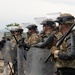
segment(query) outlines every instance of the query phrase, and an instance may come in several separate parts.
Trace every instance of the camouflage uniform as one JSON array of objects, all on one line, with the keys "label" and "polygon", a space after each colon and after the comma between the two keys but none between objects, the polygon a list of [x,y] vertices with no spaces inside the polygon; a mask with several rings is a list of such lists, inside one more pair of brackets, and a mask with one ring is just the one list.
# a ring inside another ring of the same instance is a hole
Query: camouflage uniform
[{"label": "camouflage uniform", "polygon": [[[18,36],[16,36],[17,41],[21,40],[22,36],[20,35]],[[16,41],[14,37],[12,37],[11,41],[10,39],[11,42],[16,44]]]},{"label": "camouflage uniform", "polygon": [[[71,38],[70,40],[71,37],[75,35],[75,33],[71,32],[70,33],[67,37],[66,35],[66,37],[62,43],[59,48],[55,47],[52,48],[51,51],[54,56],[54,61],[57,68],[57,70],[56,74],[59,75],[75,75],[75,57],[74,50],[75,48],[72,49],[70,44],[69,46],[69,42],[71,45]],[[61,21],[57,21],[60,25],[64,25],[62,24],[68,25],[66,24],[72,25],[74,21],[74,17],[72,15],[65,13],[67,14],[61,14],[59,18],[62,18],[60,20]],[[61,20],[63,17],[65,19]],[[74,42],[73,39],[72,42]],[[70,38],[68,38],[69,36]],[[62,38],[62,35],[61,36]],[[57,37],[58,37],[58,36],[57,35]],[[73,37],[73,38],[74,38],[75,37]],[[68,47],[69,47],[69,48],[68,49]],[[73,52],[72,53],[72,51],[73,51]]]},{"label": "camouflage uniform", "polygon": [[30,34],[29,38],[26,38],[25,42],[31,46],[33,46],[33,45],[38,43],[40,40],[40,36],[37,34],[36,29],[37,31],[37,26],[34,24],[32,24],[26,27],[29,29],[35,30],[35,32],[31,34],[32,33],[28,33]]},{"label": "camouflage uniform", "polygon": [[33,45],[39,42],[40,40],[40,36],[36,33],[35,33],[31,35],[27,41],[28,44]]}]

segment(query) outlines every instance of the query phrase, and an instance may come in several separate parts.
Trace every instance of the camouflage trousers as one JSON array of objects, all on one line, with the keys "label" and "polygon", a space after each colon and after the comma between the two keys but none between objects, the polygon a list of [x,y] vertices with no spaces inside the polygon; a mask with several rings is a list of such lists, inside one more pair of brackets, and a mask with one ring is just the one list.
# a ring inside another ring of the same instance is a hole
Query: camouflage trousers
[{"label": "camouflage trousers", "polygon": [[57,70],[56,75],[75,75],[75,69],[73,68],[69,68],[66,67],[62,68],[57,68]]}]

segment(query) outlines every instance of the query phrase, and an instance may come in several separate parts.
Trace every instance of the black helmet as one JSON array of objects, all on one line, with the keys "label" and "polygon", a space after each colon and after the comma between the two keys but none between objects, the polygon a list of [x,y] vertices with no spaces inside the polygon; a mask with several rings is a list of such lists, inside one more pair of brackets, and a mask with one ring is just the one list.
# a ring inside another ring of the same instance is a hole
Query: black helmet
[{"label": "black helmet", "polygon": [[53,21],[50,19],[46,19],[42,21],[41,25],[46,25],[54,27],[56,26],[54,21]]},{"label": "black helmet", "polygon": [[30,29],[34,29],[35,31],[37,28],[38,27],[34,24],[31,24],[26,27],[26,28]]},{"label": "black helmet", "polygon": [[74,19],[75,19],[73,15],[72,17],[72,15],[68,13],[63,13],[65,14],[61,14],[59,18],[58,16],[55,22],[58,22],[60,24],[73,24],[74,23]]}]

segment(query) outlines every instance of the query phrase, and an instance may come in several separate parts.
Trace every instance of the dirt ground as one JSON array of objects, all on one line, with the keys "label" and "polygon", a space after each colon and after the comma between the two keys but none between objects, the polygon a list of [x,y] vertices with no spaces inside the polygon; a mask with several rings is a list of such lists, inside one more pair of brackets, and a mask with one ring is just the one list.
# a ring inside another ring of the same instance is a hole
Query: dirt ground
[{"label": "dirt ground", "polygon": [[[0,60],[0,75],[4,75],[3,74],[4,62],[3,60]],[[2,59],[1,50],[0,52],[0,59]]]},{"label": "dirt ground", "polygon": [[0,75],[3,75],[3,71],[4,65],[4,61],[0,60]]}]

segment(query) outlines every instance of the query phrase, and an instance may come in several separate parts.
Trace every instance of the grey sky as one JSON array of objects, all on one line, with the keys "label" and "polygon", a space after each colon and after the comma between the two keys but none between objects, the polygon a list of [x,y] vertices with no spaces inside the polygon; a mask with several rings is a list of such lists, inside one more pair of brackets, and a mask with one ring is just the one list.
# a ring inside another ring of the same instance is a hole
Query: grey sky
[{"label": "grey sky", "polygon": [[75,15],[74,6],[75,8],[75,0],[0,0],[0,27],[1,25],[0,29],[6,28],[5,27],[5,25],[16,22],[22,24],[20,23],[24,23],[29,22],[34,23],[34,19],[35,17],[46,16],[47,13],[62,12],[62,13],[67,12],[72,13],[70,14]]}]

